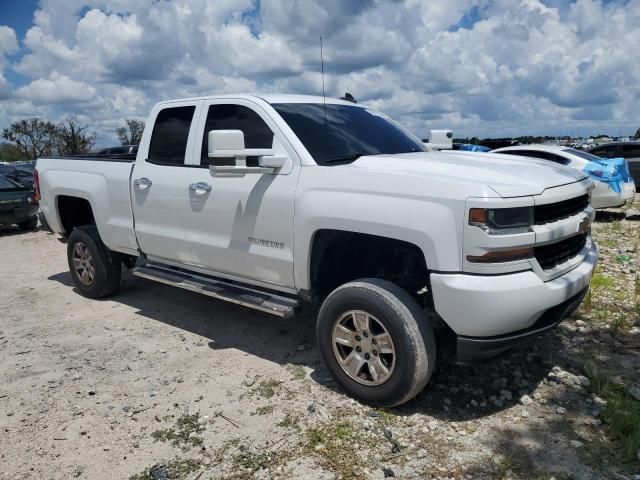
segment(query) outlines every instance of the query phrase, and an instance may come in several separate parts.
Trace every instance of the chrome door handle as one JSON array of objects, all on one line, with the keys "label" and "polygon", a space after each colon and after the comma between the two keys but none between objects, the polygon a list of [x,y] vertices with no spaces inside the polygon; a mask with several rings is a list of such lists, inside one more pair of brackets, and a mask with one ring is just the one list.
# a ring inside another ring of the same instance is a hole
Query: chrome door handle
[{"label": "chrome door handle", "polygon": [[200,190],[201,191],[210,192],[213,188],[208,184],[204,182],[196,182],[198,183],[194,183],[190,184],[189,189],[192,191],[196,191]]},{"label": "chrome door handle", "polygon": [[141,177],[143,178],[135,179],[134,182],[134,186],[135,186],[141,189],[145,189],[151,187],[152,185],[152,181],[145,177]]}]

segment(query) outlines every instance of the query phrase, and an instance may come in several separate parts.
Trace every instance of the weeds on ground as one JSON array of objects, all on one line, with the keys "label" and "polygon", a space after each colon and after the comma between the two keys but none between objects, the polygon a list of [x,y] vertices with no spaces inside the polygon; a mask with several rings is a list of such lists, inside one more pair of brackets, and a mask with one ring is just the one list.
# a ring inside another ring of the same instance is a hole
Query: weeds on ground
[{"label": "weeds on ground", "polygon": [[606,289],[612,287],[614,283],[613,279],[600,273],[593,274],[591,281],[591,289]]},{"label": "weeds on ground", "polygon": [[175,459],[165,464],[157,464],[149,468],[138,474],[130,476],[128,480],[149,480],[168,479],[177,480],[186,478],[191,473],[197,470],[201,465],[200,461],[192,459]]},{"label": "weeds on ground", "polygon": [[357,434],[353,424],[347,420],[336,423],[330,423],[309,429],[306,433],[306,442],[303,448],[304,454],[317,456],[320,464],[324,469],[335,473],[338,478],[349,480],[362,478],[360,470],[361,465],[359,457],[354,453],[354,449],[347,447],[357,441],[361,451],[374,446],[372,440]]},{"label": "weeds on ground", "polygon": [[585,372],[590,381],[590,387],[593,392],[607,402],[602,413],[602,418],[611,436],[620,442],[624,458],[628,460],[635,459],[640,449],[640,402],[631,396],[624,384],[601,372],[594,362],[589,361],[584,364]]},{"label": "weeds on ground", "polygon": [[305,379],[307,375],[305,370],[303,366],[301,365],[295,364],[291,364],[287,366],[287,369],[292,376],[294,380],[301,380]]},{"label": "weeds on ground", "polygon": [[282,382],[272,379],[262,381],[251,391],[257,395],[266,398],[270,398],[276,395],[276,394],[281,387]]},{"label": "weeds on ground", "polygon": [[282,421],[277,424],[277,426],[285,428],[291,428],[291,429],[299,431],[300,429],[299,418],[298,416],[287,413],[285,417]]},{"label": "weeds on ground", "polygon": [[154,440],[165,442],[170,441],[174,446],[178,446],[183,449],[186,449],[190,446],[201,446],[204,440],[198,434],[204,431],[206,428],[198,423],[198,414],[184,415],[177,419],[175,428],[156,430],[151,435]]},{"label": "weeds on ground", "polygon": [[267,405],[267,406],[258,407],[251,415],[267,415],[273,413],[274,409],[275,408],[271,405]]}]

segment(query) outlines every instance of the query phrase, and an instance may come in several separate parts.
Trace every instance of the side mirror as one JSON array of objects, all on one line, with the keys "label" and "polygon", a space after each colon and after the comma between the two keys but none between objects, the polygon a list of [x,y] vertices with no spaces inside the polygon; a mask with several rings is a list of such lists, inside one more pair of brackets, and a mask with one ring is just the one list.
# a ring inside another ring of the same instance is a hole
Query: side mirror
[{"label": "side mirror", "polygon": [[208,158],[221,158],[236,157],[244,155],[245,148],[244,135],[241,130],[212,130],[208,132]]},{"label": "side mirror", "polygon": [[[229,165],[228,160],[225,165],[215,164],[215,160],[210,166],[210,171],[213,176],[235,177],[253,173],[253,174],[276,173],[276,170],[284,166],[288,157],[280,155],[275,155],[272,149],[245,149],[244,135],[241,130],[212,130],[208,132],[208,157],[214,159],[230,159],[233,163]],[[259,167],[247,167],[245,159],[249,156],[259,156]]]}]

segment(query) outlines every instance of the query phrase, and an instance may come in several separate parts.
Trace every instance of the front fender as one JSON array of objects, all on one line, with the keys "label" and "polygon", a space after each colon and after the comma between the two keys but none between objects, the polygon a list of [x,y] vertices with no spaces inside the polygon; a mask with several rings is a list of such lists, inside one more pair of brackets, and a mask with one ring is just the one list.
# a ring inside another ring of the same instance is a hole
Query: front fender
[{"label": "front fender", "polygon": [[440,203],[406,195],[392,196],[377,192],[361,192],[316,189],[306,191],[296,199],[296,226],[294,242],[294,258],[298,259],[294,266],[294,274],[297,290],[310,290],[310,275],[311,251],[315,232],[326,229],[347,231],[375,235],[404,241],[416,245],[424,255],[429,270],[456,271],[461,270],[461,229],[464,210],[463,202]]}]

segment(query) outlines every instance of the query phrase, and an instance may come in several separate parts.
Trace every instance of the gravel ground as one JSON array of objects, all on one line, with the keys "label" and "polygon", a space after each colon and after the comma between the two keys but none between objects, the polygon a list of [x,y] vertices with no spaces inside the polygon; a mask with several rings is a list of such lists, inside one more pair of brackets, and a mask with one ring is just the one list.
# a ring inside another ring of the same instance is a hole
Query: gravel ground
[{"label": "gravel ground", "polygon": [[314,312],[310,309],[287,321],[124,274],[120,291],[109,300],[88,301],[74,291],[66,263],[65,246],[45,231],[24,233],[10,228],[0,229],[0,305],[0,478],[175,479],[326,479],[441,478],[640,479],[640,452],[630,451],[607,412],[607,399],[598,395],[601,378],[640,396],[640,342],[638,262],[639,218],[614,211],[600,216],[593,230],[602,252],[597,284],[574,317],[532,343],[494,361],[471,367],[441,366],[425,391],[409,404],[389,411],[368,408],[343,395],[331,380],[314,345]]}]

